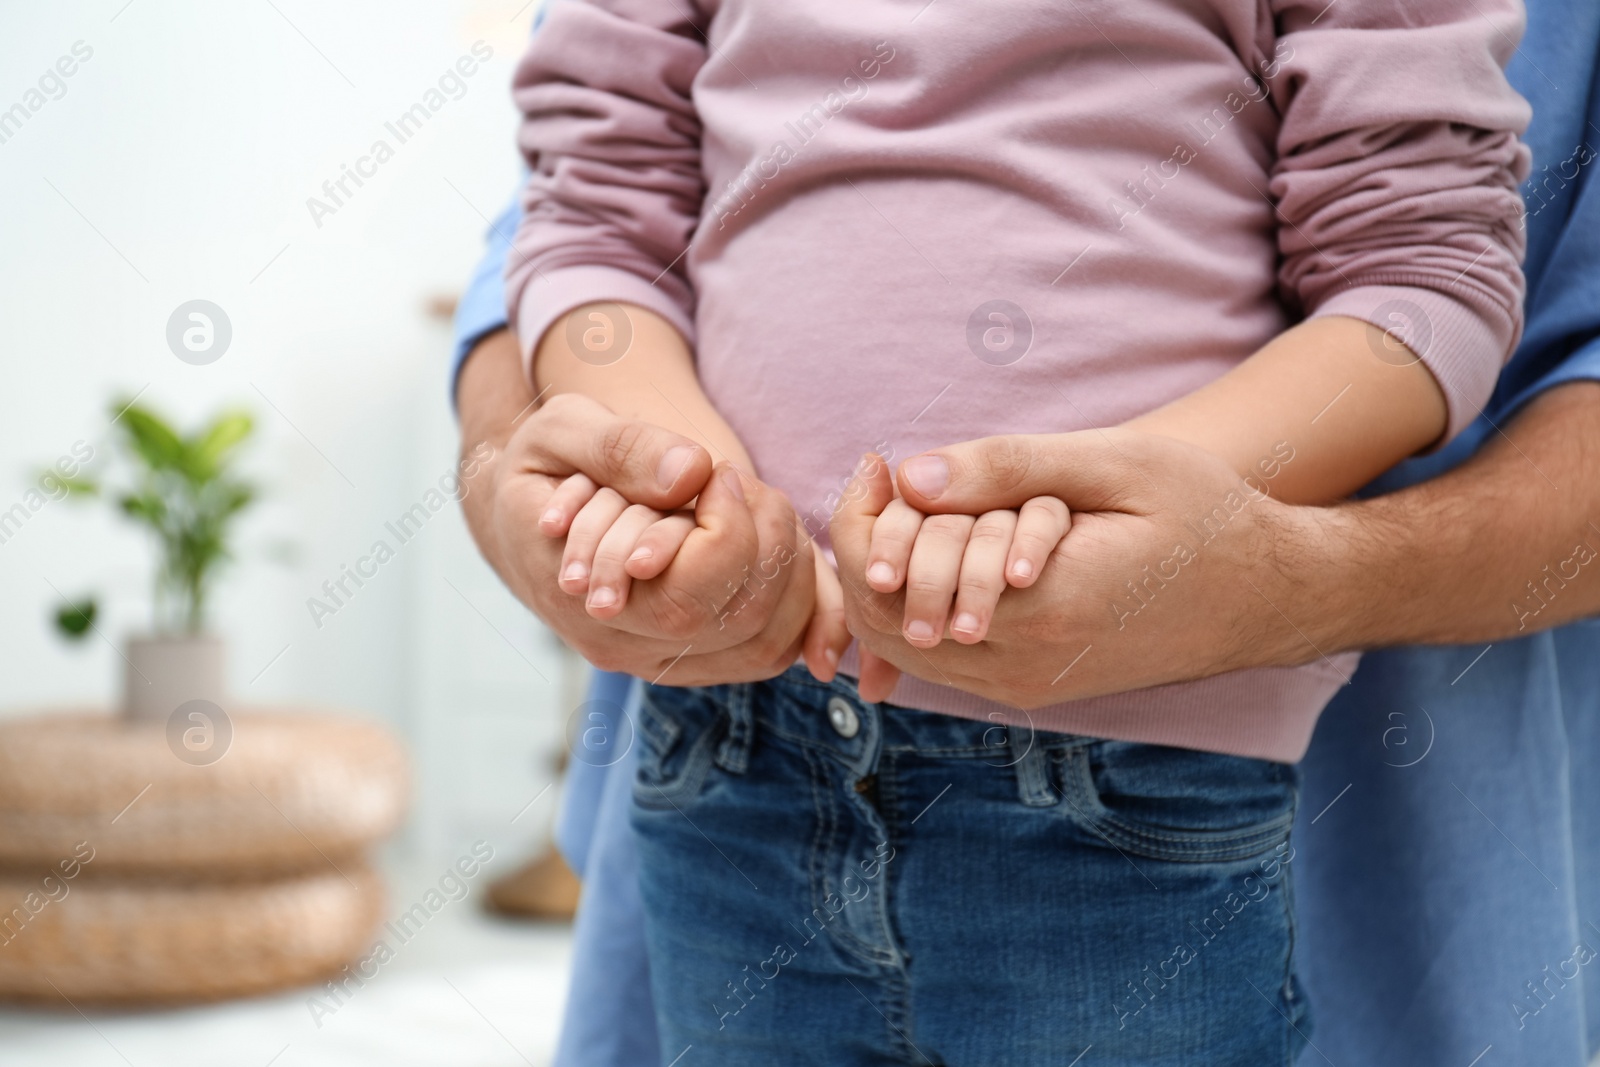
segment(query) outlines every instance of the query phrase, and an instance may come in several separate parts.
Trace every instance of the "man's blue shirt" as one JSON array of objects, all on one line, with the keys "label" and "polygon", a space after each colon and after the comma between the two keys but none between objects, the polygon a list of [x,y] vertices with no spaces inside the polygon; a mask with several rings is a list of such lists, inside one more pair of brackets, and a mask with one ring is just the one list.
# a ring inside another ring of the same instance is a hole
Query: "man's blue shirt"
[{"label": "man's blue shirt", "polygon": [[1379,488],[1390,489],[1421,481],[1458,465],[1473,453],[1527,401],[1554,386],[1578,380],[1600,380],[1600,187],[1591,176],[1600,159],[1600,87],[1595,81],[1600,39],[1600,5],[1591,0],[1527,0],[1529,29],[1506,70],[1513,85],[1532,105],[1533,117],[1525,138],[1533,153],[1533,172],[1523,187],[1527,230],[1525,330],[1518,348],[1500,378],[1484,414],[1440,452],[1402,464],[1379,481]]},{"label": "man's blue shirt", "polygon": [[486,336],[508,325],[503,274],[507,257],[520,217],[519,198],[514,198],[493,220],[485,237],[486,247],[456,308],[453,325],[454,342],[449,371],[452,398],[461,367],[473,347]]},{"label": "man's blue shirt", "polygon": [[[1600,681],[1600,623],[1590,622],[1491,646],[1391,649],[1367,654],[1353,680],[1325,710],[1303,765],[1302,811],[1296,830],[1297,966],[1310,994],[1316,1029],[1299,1063],[1370,1067],[1583,1067],[1600,1047]],[[1528,0],[1529,31],[1507,69],[1512,82],[1531,102],[1534,172],[1524,187],[1528,241],[1526,331],[1483,416],[1441,452],[1402,465],[1379,482],[1379,491],[1426,479],[1464,461],[1535,395],[1565,382],[1600,379],[1600,186],[1592,177],[1600,159],[1600,87],[1596,83],[1600,6],[1592,0]],[[1530,462],[1528,478],[1545,478]]]}]

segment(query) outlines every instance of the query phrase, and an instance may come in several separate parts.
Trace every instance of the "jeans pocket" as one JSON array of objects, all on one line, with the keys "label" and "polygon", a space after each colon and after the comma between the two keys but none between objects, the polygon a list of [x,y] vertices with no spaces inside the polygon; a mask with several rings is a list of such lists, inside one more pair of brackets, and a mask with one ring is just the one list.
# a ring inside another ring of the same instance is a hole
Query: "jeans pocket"
[{"label": "jeans pocket", "polygon": [[725,732],[729,686],[687,688],[645,685],[639,708],[640,757],[634,783],[634,796],[637,806],[654,810],[680,808],[692,801],[699,792],[712,765],[716,746]]},{"label": "jeans pocket", "polygon": [[1290,764],[1139,743],[1103,741],[1064,747],[1055,753],[1055,772],[1067,815],[1120,850],[1159,860],[1202,863],[1243,861],[1267,852],[1288,840],[1298,795],[1297,772]]}]

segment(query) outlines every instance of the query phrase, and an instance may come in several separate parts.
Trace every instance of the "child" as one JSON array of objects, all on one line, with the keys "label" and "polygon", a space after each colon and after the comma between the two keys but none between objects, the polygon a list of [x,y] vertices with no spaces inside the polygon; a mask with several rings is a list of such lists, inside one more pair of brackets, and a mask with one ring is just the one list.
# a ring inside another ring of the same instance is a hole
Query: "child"
[{"label": "child", "polygon": [[[1291,501],[1332,500],[1465,425],[1485,398],[1520,326],[1516,182],[1528,164],[1515,136],[1527,114],[1499,70],[1520,23],[1506,0],[1386,0],[1018,3],[1004,8],[862,0],[848,7],[644,0],[557,0],[516,78],[532,178],[509,274],[509,302],[538,389],[577,392],[688,434],[724,461],[712,477],[777,486],[818,540],[861,452],[895,458],[955,440],[1125,424],[1206,447],[1265,490]],[[635,808],[662,1046],[697,1063],[1289,1063],[1302,1038],[1288,893],[1296,759],[1341,675],[1339,663],[1251,673],[1021,712],[909,676],[889,693],[856,686],[837,630],[806,643],[817,681],[795,671],[761,685],[646,689]],[[1063,502],[1038,499],[1017,513],[923,517],[901,501],[878,518],[866,574],[816,577],[907,590],[903,633],[914,646],[982,642],[1003,586],[1030,583],[1074,534]],[[631,582],[660,575],[696,527],[576,478],[558,493],[540,529],[568,539],[561,584],[603,619],[620,613]]]}]

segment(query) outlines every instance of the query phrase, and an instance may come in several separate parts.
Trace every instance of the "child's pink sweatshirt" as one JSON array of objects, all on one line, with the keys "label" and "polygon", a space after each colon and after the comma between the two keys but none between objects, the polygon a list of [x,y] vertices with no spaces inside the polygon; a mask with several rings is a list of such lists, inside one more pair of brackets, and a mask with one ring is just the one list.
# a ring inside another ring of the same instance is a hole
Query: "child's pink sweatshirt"
[{"label": "child's pink sweatshirt", "polygon": [[[566,311],[596,300],[641,305],[667,318],[694,344],[703,387],[748,447],[762,479],[785,492],[824,545],[831,507],[866,450],[903,459],[930,447],[994,434],[1055,432],[1117,424],[1190,392],[1226,371],[1301,316],[1350,315],[1399,332],[1445,387],[1452,435],[1477,415],[1520,332],[1522,230],[1517,186],[1529,164],[1518,138],[1530,112],[1502,75],[1523,26],[1516,0],[850,0],[554,0],[514,80],[524,148],[533,170],[508,272],[509,310],[525,351]],[[1170,744],[1289,761],[1302,755],[1318,714],[1355,663],[1352,655],[1293,669],[1264,669],[1022,712],[907,676],[892,699],[902,705],[1109,738]]]}]

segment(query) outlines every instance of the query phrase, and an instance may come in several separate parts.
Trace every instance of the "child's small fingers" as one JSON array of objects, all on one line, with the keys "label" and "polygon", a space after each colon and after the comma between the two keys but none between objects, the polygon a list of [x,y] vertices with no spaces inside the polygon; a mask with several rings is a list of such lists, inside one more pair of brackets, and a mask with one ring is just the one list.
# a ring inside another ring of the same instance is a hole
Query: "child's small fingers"
[{"label": "child's small fingers", "polygon": [[629,505],[621,495],[608,488],[600,488],[571,521],[566,538],[558,583],[561,589],[571,595],[582,596],[588,591],[595,552],[603,536]]},{"label": "child's small fingers", "polygon": [[962,644],[976,644],[984,638],[999,597],[1006,587],[1005,567],[1018,521],[1017,513],[1010,510],[995,510],[979,516],[974,525],[962,560],[953,616],[950,626],[952,637]]},{"label": "child's small fingers", "polygon": [[918,533],[907,569],[905,585],[905,611],[902,632],[908,642],[919,647],[934,647],[942,639],[949,610],[958,583],[962,560],[975,520],[971,515],[933,515],[925,518]]},{"label": "child's small fingers", "polygon": [[538,524],[541,532],[550,537],[560,537],[566,534],[573,519],[595,494],[599,486],[584,474],[574,474],[562,482],[551,495]]},{"label": "child's small fingers", "polygon": [[878,592],[891,593],[899,589],[905,578],[907,566],[924,516],[896,497],[873,522],[865,575],[868,585]]},{"label": "child's small fingers", "polygon": [[862,647],[859,654],[860,664],[860,675],[858,681],[858,692],[862,700],[869,703],[887,701],[893,693],[901,676],[901,671],[888,661],[880,658]]},{"label": "child's small fingers", "polygon": [[815,607],[803,643],[803,655],[808,668],[819,681],[831,682],[836,675],[842,654],[852,639],[847,626],[841,583],[831,565],[817,552],[816,578],[817,582]]},{"label": "child's small fingers", "polygon": [[595,551],[585,608],[591,617],[605,619],[619,614],[626,602],[631,581],[625,566],[642,534],[661,517],[661,513],[642,505],[632,505],[627,507],[603,535]]},{"label": "child's small fingers", "polygon": [[635,580],[648,580],[656,577],[666,570],[689,535],[697,526],[692,512],[679,512],[659,519],[645,530],[632,550],[625,564],[626,572]]},{"label": "child's small fingers", "polygon": [[1029,586],[1036,580],[1050,555],[1070,528],[1070,513],[1065,503],[1056,497],[1040,496],[1027,500],[1020,509],[1015,533],[1005,572],[1009,584],[1020,588]]}]

